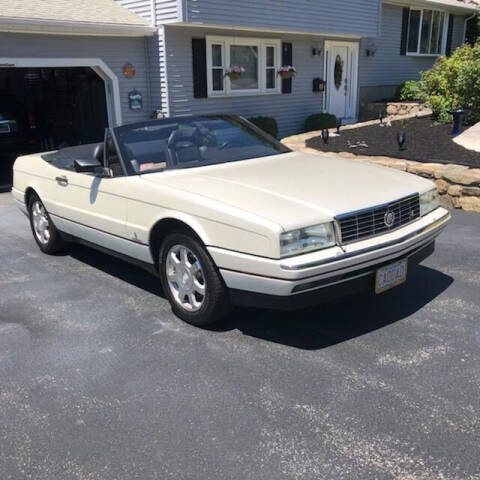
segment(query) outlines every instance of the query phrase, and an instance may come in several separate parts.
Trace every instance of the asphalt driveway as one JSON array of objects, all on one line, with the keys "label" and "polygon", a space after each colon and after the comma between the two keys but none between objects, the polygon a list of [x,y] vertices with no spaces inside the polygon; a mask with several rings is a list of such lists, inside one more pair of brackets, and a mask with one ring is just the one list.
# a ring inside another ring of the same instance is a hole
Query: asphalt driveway
[{"label": "asphalt driveway", "polygon": [[479,479],[480,468],[480,215],[454,212],[452,224],[439,240],[436,254],[412,274],[408,284],[381,296],[355,297],[294,314],[240,309],[221,328],[214,331],[199,330],[176,319],[159,293],[158,280],[139,269],[82,247],[74,247],[69,255],[47,257],[35,245],[25,217],[14,206],[10,194],[0,194],[0,479],[76,479],[80,480],[187,479]]}]

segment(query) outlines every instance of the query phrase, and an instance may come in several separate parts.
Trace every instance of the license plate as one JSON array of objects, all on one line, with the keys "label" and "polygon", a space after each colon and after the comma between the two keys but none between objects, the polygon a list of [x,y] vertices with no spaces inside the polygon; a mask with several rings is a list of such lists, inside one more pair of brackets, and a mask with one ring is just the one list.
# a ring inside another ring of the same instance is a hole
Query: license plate
[{"label": "license plate", "polygon": [[375,290],[378,295],[405,282],[407,278],[407,260],[403,260],[392,264],[388,265],[377,270],[376,275],[376,279]]}]

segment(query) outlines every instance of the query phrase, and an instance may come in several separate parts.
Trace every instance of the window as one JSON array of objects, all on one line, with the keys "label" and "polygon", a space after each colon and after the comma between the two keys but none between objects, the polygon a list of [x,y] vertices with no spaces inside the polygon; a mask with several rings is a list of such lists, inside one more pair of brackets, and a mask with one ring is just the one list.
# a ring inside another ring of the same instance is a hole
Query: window
[{"label": "window", "polygon": [[445,47],[446,31],[447,25],[445,12],[441,11],[425,9],[411,9],[410,12],[408,38],[408,54],[412,55],[438,55],[445,52]]},{"label": "window", "polygon": [[[281,40],[274,40],[231,37],[217,37],[207,36],[207,43],[208,97],[219,96],[252,95],[259,94],[280,93],[281,83],[277,76],[277,72],[281,65]],[[234,66],[242,68],[242,73],[226,75],[227,69]]]}]

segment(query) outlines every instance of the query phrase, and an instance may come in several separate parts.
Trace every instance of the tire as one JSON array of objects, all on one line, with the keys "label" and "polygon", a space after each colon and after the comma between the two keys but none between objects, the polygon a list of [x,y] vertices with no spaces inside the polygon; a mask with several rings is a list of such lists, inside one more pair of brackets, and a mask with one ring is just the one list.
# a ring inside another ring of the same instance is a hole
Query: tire
[{"label": "tire", "polygon": [[28,203],[28,209],[31,229],[36,242],[41,251],[51,255],[59,252],[65,248],[65,243],[61,237],[60,234],[53,223],[45,207],[36,193],[33,193],[30,197]]},{"label": "tire", "polygon": [[187,234],[181,233],[175,233],[166,237],[160,249],[159,260],[160,277],[164,293],[167,297],[175,314],[187,323],[201,327],[209,326],[223,319],[232,309],[228,290],[217,268],[204,247],[198,240]]}]

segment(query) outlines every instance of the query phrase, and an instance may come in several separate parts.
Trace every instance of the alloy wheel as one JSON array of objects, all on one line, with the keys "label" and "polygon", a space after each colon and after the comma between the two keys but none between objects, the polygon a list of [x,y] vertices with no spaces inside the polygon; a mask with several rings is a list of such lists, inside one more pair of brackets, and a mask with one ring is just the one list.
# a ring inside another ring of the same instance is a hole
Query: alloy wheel
[{"label": "alloy wheel", "polygon": [[198,258],[190,249],[183,245],[174,245],[169,250],[166,259],[166,275],[170,291],[176,303],[189,312],[195,312],[201,309],[205,299],[206,289],[206,284],[204,272],[201,264]]},{"label": "alloy wheel", "polygon": [[44,206],[39,200],[35,200],[32,205],[32,219],[34,230],[36,237],[41,244],[44,245],[48,244],[50,237],[50,224],[48,216]]}]

